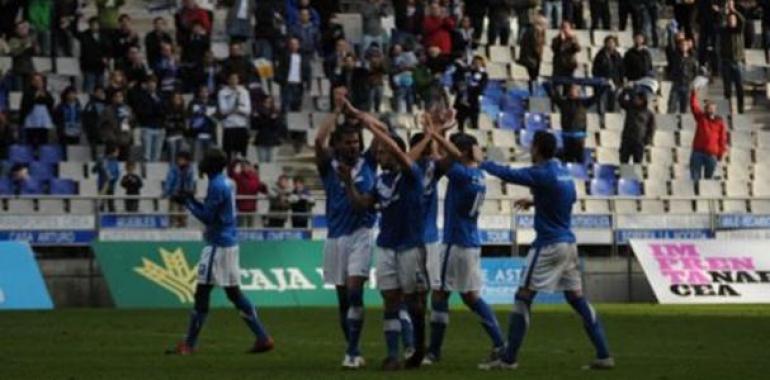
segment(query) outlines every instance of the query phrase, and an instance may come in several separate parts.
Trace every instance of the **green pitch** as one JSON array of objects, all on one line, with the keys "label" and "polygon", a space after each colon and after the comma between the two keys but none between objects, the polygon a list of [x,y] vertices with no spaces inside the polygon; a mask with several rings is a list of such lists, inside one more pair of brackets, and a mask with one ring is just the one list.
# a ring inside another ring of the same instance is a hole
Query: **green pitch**
[{"label": "green pitch", "polygon": [[[579,321],[566,306],[535,306],[531,328],[520,356],[521,368],[513,372],[481,372],[475,369],[477,362],[488,354],[489,342],[473,315],[463,310],[453,311],[445,345],[444,359],[439,365],[410,372],[384,373],[377,370],[384,351],[380,310],[368,310],[362,347],[369,367],[359,372],[344,372],[338,368],[343,352],[335,309],[265,309],[260,313],[277,342],[277,350],[261,356],[242,354],[252,342],[250,334],[233,310],[219,309],[211,313],[200,340],[200,352],[191,357],[173,357],[162,355],[163,350],[181,337],[186,327],[188,313],[184,311],[108,310],[59,310],[51,312],[0,312],[0,379],[280,379],[343,378],[362,379],[391,377],[422,379],[526,378],[541,379],[588,378],[647,379],[767,379],[770,372],[770,306],[670,307],[651,305],[598,305],[619,368],[608,372],[588,373],[579,369],[593,354]],[[498,317],[507,331],[507,310],[499,310]]]}]

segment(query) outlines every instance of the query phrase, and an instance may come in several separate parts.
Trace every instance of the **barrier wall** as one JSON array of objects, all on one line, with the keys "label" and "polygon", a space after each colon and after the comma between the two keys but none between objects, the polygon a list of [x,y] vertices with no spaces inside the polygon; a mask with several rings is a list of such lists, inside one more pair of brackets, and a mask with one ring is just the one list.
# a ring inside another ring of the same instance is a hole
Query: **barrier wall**
[{"label": "barrier wall", "polygon": [[17,309],[51,309],[53,306],[33,253],[28,243],[14,242],[0,242],[0,310]]}]

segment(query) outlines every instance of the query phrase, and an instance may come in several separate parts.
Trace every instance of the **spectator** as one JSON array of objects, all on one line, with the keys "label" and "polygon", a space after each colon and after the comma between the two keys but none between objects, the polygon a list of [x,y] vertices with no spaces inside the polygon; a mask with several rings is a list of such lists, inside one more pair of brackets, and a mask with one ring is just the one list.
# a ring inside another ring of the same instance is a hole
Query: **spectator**
[{"label": "spectator", "polygon": [[414,78],[413,71],[417,63],[417,59],[413,52],[409,51],[403,51],[402,46],[398,44],[394,44],[391,49],[392,75],[392,87],[394,91],[394,95],[395,109],[400,113],[411,113],[415,102]]},{"label": "spectator", "polygon": [[273,161],[274,153],[275,148],[280,145],[287,134],[287,128],[283,117],[276,106],[271,96],[266,96],[262,101],[261,105],[255,109],[252,122],[252,128],[256,130],[255,145],[256,144],[259,163],[268,163]]},{"label": "spectator", "polygon": [[[334,55],[337,42],[340,40],[345,41],[345,31],[338,18],[334,16],[326,28],[321,30],[320,45],[320,54],[324,61],[324,65],[326,65],[326,60],[330,57]],[[323,70],[326,70],[325,66]]]},{"label": "spectator", "polygon": [[175,14],[176,36],[176,41],[178,45],[185,46],[189,39],[192,29],[194,23],[200,23],[209,35],[211,34],[212,24],[209,12],[199,7],[196,0],[183,0],[181,9]]},{"label": "spectator", "polygon": [[583,0],[562,0],[562,21],[568,21],[577,29],[585,29],[586,25],[585,20],[583,16]]},{"label": "spectator", "polygon": [[252,38],[252,25],[251,20],[255,12],[256,4],[255,0],[230,0],[225,3],[229,6],[226,21],[226,31],[231,41],[245,42]]},{"label": "spectator", "polygon": [[667,63],[665,69],[665,75],[667,79],[671,80],[673,75],[674,65],[676,62],[676,56],[679,52],[679,41],[686,41],[686,36],[684,32],[679,30],[675,22],[672,22],[667,25],[666,32],[666,41],[665,54]]},{"label": "spectator", "polygon": [[470,62],[475,54],[475,50],[477,46],[473,39],[473,35],[474,31],[469,17],[465,16],[460,19],[459,24],[453,35],[453,44],[452,42],[453,49],[452,56],[459,57],[465,62]]},{"label": "spectator", "polygon": [[109,41],[105,33],[101,31],[98,18],[93,17],[88,20],[89,28],[82,32],[78,32],[74,23],[76,36],[80,43],[80,68],[83,75],[83,92],[92,93],[96,87],[104,87],[104,73],[108,63]]},{"label": "spectator", "polygon": [[468,6],[467,2],[464,10],[466,15],[469,19],[471,25],[472,35],[472,41],[475,43],[479,43],[484,29],[484,20],[487,15],[489,4],[489,0],[477,0],[473,2],[472,6]]},{"label": "spectator", "polygon": [[79,21],[81,14],[81,3],[77,0],[62,0],[54,2],[54,21],[52,26],[53,30],[53,44],[57,49],[57,55],[69,57],[73,56],[73,36],[69,32],[71,25]]},{"label": "spectator", "polygon": [[623,61],[624,65],[624,74],[627,80],[632,82],[647,77],[654,76],[651,53],[646,46],[646,40],[643,34],[635,34],[634,39],[634,46],[626,51]]},{"label": "spectator", "polygon": [[11,0],[9,1],[0,1],[0,39],[4,38],[8,39],[14,35],[17,24],[24,2],[19,0]]},{"label": "spectator", "polygon": [[306,229],[310,227],[311,214],[315,202],[309,189],[305,185],[304,177],[296,176],[293,181],[294,187],[291,195],[289,199],[291,205],[292,217],[292,228],[299,229]]},{"label": "spectator", "polygon": [[160,160],[165,136],[165,130],[163,125],[163,121],[165,112],[163,101],[157,90],[157,79],[154,75],[150,75],[145,80],[132,97],[130,103],[135,115],[137,125],[140,129],[143,148],[143,157],[146,162]]},{"label": "spectator", "polygon": [[[163,183],[163,197],[169,199],[177,195],[184,194],[188,194],[192,196],[196,190],[196,182],[194,172],[191,163],[192,158],[189,152],[183,150],[176,153],[173,164],[170,167],[166,177]],[[169,202],[169,211],[171,214],[170,220],[171,227],[182,228],[186,227],[186,218],[184,206],[175,202]]]},{"label": "spectator", "polygon": [[562,23],[561,13],[562,13],[562,0],[543,0],[543,13],[547,20],[551,24],[551,29],[555,29],[559,27]]},{"label": "spectator", "polygon": [[622,165],[631,162],[638,164],[642,164],[645,147],[652,143],[656,127],[655,122],[655,115],[648,108],[646,95],[642,92],[628,89],[622,92],[620,96],[620,105],[626,111],[624,124],[622,134],[620,152],[620,161]]},{"label": "spectator", "polygon": [[189,143],[185,140],[189,134],[185,101],[183,95],[180,91],[175,91],[166,103],[164,124],[166,132],[166,144],[169,157],[176,157],[177,153],[183,150],[189,151]]},{"label": "spectator", "polygon": [[47,90],[44,78],[42,74],[36,73],[31,76],[30,83],[30,87],[24,92],[21,103],[20,112],[20,120],[24,129],[26,143],[36,147],[48,143],[48,136],[50,131],[54,126],[53,120],[54,102],[53,98]]},{"label": "spectator", "polygon": [[516,62],[526,68],[529,76],[529,89],[531,94],[534,94],[535,85],[539,76],[540,66],[542,60],[546,37],[545,33],[547,26],[547,20],[544,16],[540,15],[535,17],[532,27],[525,29],[521,37],[519,57]]},{"label": "spectator", "polygon": [[125,4],[125,0],[96,0],[98,19],[101,30],[108,34],[117,29],[119,24],[119,20],[120,8]]},{"label": "spectator", "polygon": [[589,0],[590,13],[591,17],[591,30],[600,29],[607,30],[611,29],[611,18],[609,0]]},{"label": "spectator", "polygon": [[268,1],[258,1],[256,5],[255,18],[256,23],[254,29],[254,56],[257,58],[264,58],[272,62],[274,58],[274,41],[278,40],[281,33],[278,29],[278,7],[274,2]]},{"label": "spectator", "polygon": [[91,149],[92,158],[96,160],[96,146],[102,143],[101,139],[101,135],[99,130],[101,117],[103,112],[107,107],[105,90],[101,87],[96,87],[93,93],[89,95],[89,100],[84,109],[82,118],[83,122],[83,127],[89,144]]},{"label": "spectator", "polygon": [[29,176],[29,172],[27,167],[25,164],[17,163],[11,169],[11,183],[14,195],[37,194],[42,194],[42,188],[39,182]]},{"label": "spectator", "polygon": [[692,56],[691,45],[691,40],[683,38],[677,41],[677,51],[672,55],[671,70],[670,78],[672,82],[672,86],[668,103],[668,112],[673,113],[677,112],[681,113],[685,113],[687,109],[689,90],[692,82],[698,74],[699,68],[697,60]]},{"label": "spectator", "polygon": [[112,41],[112,57],[114,58],[115,66],[118,67],[123,66],[127,59],[129,49],[132,47],[140,47],[139,37],[132,27],[132,20],[130,16],[126,14],[122,14],[119,18],[119,27],[114,34]]},{"label": "spectator", "polygon": [[105,108],[101,115],[99,123],[100,141],[106,144],[116,146],[120,152],[122,161],[130,154],[130,150],[133,140],[133,132],[134,116],[129,106],[125,102],[125,94],[121,91],[115,91],[111,97],[111,102],[109,106]]},{"label": "spectator", "polygon": [[28,0],[26,16],[30,25],[35,32],[39,49],[39,53],[44,56],[49,56],[51,47],[51,35],[52,19],[54,7],[54,0]]},{"label": "spectator", "polygon": [[100,211],[107,211],[111,213],[115,213],[115,207],[113,197],[117,181],[120,176],[120,169],[118,159],[120,152],[119,146],[108,144],[105,150],[105,154],[97,160],[92,172],[97,174],[97,186],[100,196],[108,198],[106,201],[102,200],[99,207]]},{"label": "spectator", "polygon": [[737,98],[737,108],[739,113],[744,113],[744,102],[743,75],[745,59],[743,34],[746,22],[743,16],[735,10],[735,6],[733,1],[728,1],[728,5],[725,25],[720,29],[720,56],[721,60],[720,65],[722,72],[723,85],[725,98],[729,100],[732,106],[732,88],[735,87]]},{"label": "spectator", "polygon": [[326,57],[324,61],[324,72],[327,78],[333,78],[337,76],[341,73],[343,62],[346,56],[353,53],[348,42],[343,38],[341,38],[337,40],[336,39],[334,52]]},{"label": "spectator", "polygon": [[35,70],[32,58],[39,53],[39,48],[37,42],[36,33],[30,29],[29,23],[23,20],[16,23],[15,34],[8,41],[8,46],[9,54],[12,58],[12,64],[11,71],[14,76],[14,89],[18,91],[26,91],[30,77],[34,74]]},{"label": "spectator", "polygon": [[659,0],[637,0],[637,4],[638,8],[636,16],[638,20],[636,24],[640,26],[641,30],[635,30],[634,33],[643,33],[648,40],[651,39],[653,47],[659,47],[659,42],[658,29],[657,25],[659,12],[661,5]]},{"label": "spectator", "polygon": [[367,83],[369,88],[369,95],[367,103],[373,111],[379,113],[383,95],[385,82],[388,73],[388,69],[383,52],[378,48],[376,49],[371,49],[371,54],[367,57],[368,75],[368,79]]},{"label": "spectator", "polygon": [[581,46],[579,44],[572,28],[572,24],[568,21],[563,21],[559,34],[552,39],[553,63],[553,77],[566,77],[570,78],[574,76],[574,72],[578,66],[577,55],[581,50]]},{"label": "spectator", "polygon": [[724,120],[721,116],[717,115],[717,108],[716,104],[710,101],[705,101],[705,113],[702,109],[698,100],[696,91],[692,89],[690,99],[692,112],[696,122],[696,131],[693,142],[692,153],[690,161],[690,167],[691,177],[693,181],[697,181],[702,178],[709,179],[713,178],[718,161],[722,159],[727,150],[727,128]]},{"label": "spectator", "polygon": [[580,97],[580,87],[574,83],[568,83],[567,97],[563,97],[553,86],[559,84],[559,82],[546,83],[546,90],[560,111],[562,124],[563,156],[565,162],[571,162],[584,163],[584,150],[587,126],[587,109],[600,99],[604,90],[604,86],[595,86],[593,97],[587,98]]},{"label": "spectator", "polygon": [[635,8],[634,4],[636,0],[618,0],[619,22],[619,28],[621,31],[625,31],[628,24],[628,19],[630,16],[632,23],[637,22],[638,18],[636,17]]},{"label": "spectator", "polygon": [[429,7],[429,15],[425,17],[422,25],[423,43],[426,48],[437,46],[442,54],[450,54],[452,50],[451,34],[455,27],[455,21],[452,17],[448,15],[447,9],[443,7],[437,2],[433,2]]},{"label": "spectator", "polygon": [[509,0],[488,0],[488,15],[487,38],[489,45],[496,45],[499,37],[499,45],[508,45],[511,32],[510,24],[511,18],[513,15],[513,1]]},{"label": "spectator", "polygon": [[69,85],[61,94],[61,99],[59,104],[54,112],[54,118],[57,129],[59,142],[68,145],[75,145],[79,144],[83,130],[83,116],[82,107],[78,99],[77,89]]},{"label": "spectator", "polygon": [[144,40],[148,66],[151,67],[155,67],[158,63],[160,59],[161,44],[165,43],[173,46],[173,38],[167,30],[167,22],[165,18],[161,17],[156,17],[153,21],[153,30],[147,33]]},{"label": "spectator", "polygon": [[301,108],[304,89],[309,86],[311,77],[311,62],[302,55],[300,49],[300,41],[296,38],[290,38],[288,42],[287,50],[286,54],[281,55],[277,63],[276,72],[276,81],[281,87],[281,109],[283,113],[290,112],[297,112]]},{"label": "spectator", "polygon": [[180,76],[180,66],[174,53],[172,45],[164,43],[161,46],[161,55],[157,64],[153,69],[154,74],[158,79],[158,86],[162,97],[166,98],[174,92],[179,84]]},{"label": "spectator", "polygon": [[8,114],[4,111],[0,111],[0,141],[8,142],[5,144],[0,144],[0,157],[7,157],[8,152],[8,143],[12,142],[15,140],[14,133],[15,127],[9,122],[8,118]]},{"label": "spectator", "polygon": [[148,74],[148,68],[145,64],[139,48],[135,46],[129,48],[127,55],[127,58],[118,69],[123,72],[130,88],[139,87],[145,80]]},{"label": "spectator", "polygon": [[698,23],[698,59],[701,66],[709,66],[710,72],[714,73],[718,72],[718,62],[717,45],[719,33],[719,28],[721,24],[721,6],[724,0],[700,0],[696,2],[697,10],[696,14]]},{"label": "spectator", "polygon": [[[393,2],[395,17],[395,26],[393,38],[393,43],[398,43],[405,46],[410,45],[416,45],[417,41],[417,36],[422,34],[422,27],[425,15],[425,9],[424,2],[416,0],[398,0]],[[475,40],[480,40],[481,33],[483,28],[483,19],[486,14],[486,0],[477,0],[478,6],[473,7],[475,10],[484,6],[484,10],[480,17],[482,28],[475,29],[478,35]],[[476,18],[474,21],[480,20]]]},{"label": "spectator", "polygon": [[770,61],[770,0],[757,0],[757,6],[761,14],[762,44],[763,49],[764,47],[766,61]]},{"label": "spectator", "polygon": [[229,176],[235,182],[237,198],[236,205],[238,212],[238,224],[242,227],[254,227],[254,215],[257,211],[257,195],[260,193],[266,193],[265,185],[261,183],[256,169],[245,160],[236,160],[229,168]]},{"label": "spectator", "polygon": [[291,208],[290,198],[292,194],[292,190],[290,183],[289,177],[285,175],[281,175],[274,187],[270,189],[269,198],[269,215],[266,223],[268,228],[284,228],[286,223],[288,213]]},{"label": "spectator", "polygon": [[366,68],[358,64],[356,58],[352,53],[344,58],[341,73],[333,80],[334,87],[343,86],[348,89],[350,96],[350,101],[353,106],[358,109],[369,109],[369,92],[367,80],[369,74]]},{"label": "spectator", "polygon": [[299,18],[299,14],[301,10],[306,9],[309,11],[311,18],[311,22],[319,28],[321,24],[320,16],[316,9],[310,6],[310,0],[288,0],[286,4],[286,24],[289,28],[298,23]]},{"label": "spectator", "polygon": [[381,48],[385,48],[385,31],[382,24],[382,19],[388,15],[388,11],[387,6],[383,0],[366,0],[361,5],[360,12],[362,19],[362,28],[363,38],[362,51],[366,51],[375,43]]},{"label": "spectator", "polygon": [[311,61],[315,56],[320,46],[320,32],[317,26],[312,23],[310,19],[310,14],[308,9],[302,9],[299,13],[299,22],[292,26],[290,35],[300,40],[300,52],[306,60]]},{"label": "spectator", "polygon": [[182,47],[181,64],[183,71],[183,75],[186,80],[184,82],[185,92],[191,92],[198,87],[194,83],[195,74],[204,64],[204,57],[211,47],[210,37],[205,32],[205,30],[200,23],[194,23],[191,36],[186,45]]},{"label": "spectator", "polygon": [[[143,182],[140,176],[135,173],[136,165],[132,160],[126,163],[125,171],[126,169],[126,174],[122,177],[120,185],[124,188],[127,196],[139,196],[141,188],[143,187]],[[138,211],[139,207],[139,199],[129,199],[127,198],[124,203],[125,211],[127,212],[134,213]]]},{"label": "spectator", "polygon": [[[611,83],[617,88],[623,87],[623,60],[620,54],[617,50],[617,38],[614,36],[607,36],[604,40],[604,46],[596,55],[593,62],[592,75],[596,78],[600,78],[605,79]],[[614,112],[616,108],[614,94],[612,91],[606,91],[601,103],[599,101],[600,113],[604,113],[605,111]]]},{"label": "spectator", "polygon": [[203,153],[205,152],[216,143],[216,123],[213,117],[216,113],[216,102],[212,100],[207,86],[200,86],[194,99],[192,99],[188,105],[187,111],[188,119],[188,126],[194,141],[193,148],[194,156],[196,161],[203,157]]},{"label": "spectator", "polygon": [[454,107],[456,111],[456,118],[460,131],[463,131],[468,120],[472,129],[478,129],[478,125],[480,110],[480,98],[486,86],[488,79],[486,71],[484,59],[480,56],[474,56],[470,67],[465,67],[460,69],[458,79],[458,90],[455,99]]},{"label": "spectator", "polygon": [[239,77],[237,73],[229,73],[227,85],[218,92],[218,101],[219,113],[223,116],[222,125],[224,129],[223,142],[223,148],[229,159],[233,159],[236,153],[240,153],[241,157],[245,157],[247,153],[247,148],[249,141],[249,120],[252,108],[248,91],[239,83]]},{"label": "spectator", "polygon": [[680,27],[680,30],[684,31],[687,37],[691,39],[694,38],[693,26],[696,2],[691,0],[674,0],[673,10],[675,20]]},{"label": "spectator", "polygon": [[245,54],[243,48],[243,44],[238,42],[231,42],[229,46],[229,57],[223,61],[221,70],[226,80],[231,73],[237,73],[240,83],[247,87],[255,80],[256,69],[250,59]]},{"label": "spectator", "polygon": [[116,92],[120,91],[124,92],[125,96],[127,89],[127,81],[124,74],[121,70],[115,70],[109,72],[108,81],[106,89],[106,93],[109,99]]},{"label": "spectator", "polygon": [[202,66],[195,71],[192,82],[198,87],[205,86],[208,88],[210,94],[216,94],[218,89],[218,85],[222,72],[221,67],[214,58],[213,54],[210,50],[204,53],[202,61]]}]

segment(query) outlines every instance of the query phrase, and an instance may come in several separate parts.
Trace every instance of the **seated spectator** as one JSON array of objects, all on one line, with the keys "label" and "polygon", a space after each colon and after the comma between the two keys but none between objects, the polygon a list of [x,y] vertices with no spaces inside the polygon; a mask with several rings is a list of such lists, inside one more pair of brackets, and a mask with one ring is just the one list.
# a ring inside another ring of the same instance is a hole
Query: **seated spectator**
[{"label": "seated spectator", "polygon": [[122,14],[119,18],[119,26],[112,38],[112,55],[116,67],[119,67],[125,64],[127,58],[128,52],[131,47],[139,47],[140,45],[138,34],[133,30],[131,17],[127,14]]},{"label": "seated spectator", "polygon": [[488,78],[486,71],[484,59],[480,56],[475,56],[470,67],[464,67],[458,70],[455,74],[457,78],[455,83],[458,89],[455,99],[454,107],[456,111],[456,118],[460,131],[464,130],[467,121],[469,121],[471,129],[478,129],[479,114],[481,109],[480,104],[480,98],[487,84]]},{"label": "seated spectator", "polygon": [[646,40],[643,34],[637,33],[634,37],[634,46],[626,51],[623,59],[624,67],[624,74],[627,80],[632,82],[647,77],[654,76],[651,53],[646,46]]},{"label": "seated spectator", "polygon": [[53,120],[54,100],[46,88],[44,75],[36,73],[31,76],[30,83],[30,87],[23,93],[19,115],[24,131],[26,143],[36,148],[41,145],[47,144],[49,132],[53,129],[54,125]]},{"label": "seated spectator", "polygon": [[671,55],[670,70],[670,77],[672,84],[668,102],[668,112],[673,113],[677,112],[681,113],[685,113],[687,109],[689,92],[691,84],[699,72],[699,65],[697,60],[693,55],[691,47],[691,40],[687,39],[682,35],[681,39],[677,40],[677,50]]},{"label": "seated spectator", "polygon": [[291,196],[289,198],[292,214],[292,228],[299,229],[299,228],[306,229],[310,227],[310,221],[312,217],[311,213],[315,202],[309,190],[305,185],[304,177],[296,176],[293,181],[294,185]]},{"label": "seated spectator", "polygon": [[42,188],[39,182],[29,176],[29,172],[27,166],[24,164],[16,163],[11,169],[11,180],[13,192],[14,195],[35,194],[42,194]]},{"label": "seated spectator", "polygon": [[[595,56],[593,63],[592,73],[595,78],[600,78],[605,79],[611,83],[617,88],[623,87],[623,59],[617,49],[618,42],[616,36],[607,36],[604,40],[604,45]],[[615,103],[615,97],[613,91],[606,91],[601,103],[599,101],[600,113],[609,112],[613,112],[616,110]]]},{"label": "seated spectator", "polygon": [[93,92],[89,97],[89,100],[83,111],[82,121],[85,134],[91,149],[92,158],[96,160],[96,149],[97,145],[101,144],[100,122],[103,112],[107,106],[105,90],[101,87],[96,87]]},{"label": "seated spectator", "polygon": [[[143,182],[140,176],[135,173],[136,165],[133,161],[127,162],[125,167],[126,173],[121,180],[121,185],[125,190],[126,195],[131,196],[139,196],[141,188],[143,187]],[[137,212],[139,208],[139,199],[126,199],[124,203],[125,211],[128,212]]]},{"label": "seated spectator", "polygon": [[300,47],[300,41],[296,38],[290,38],[288,41],[287,52],[279,57],[277,63],[275,79],[281,87],[281,109],[283,113],[290,112],[296,112],[300,110],[302,103],[302,99],[305,88],[309,86],[311,78],[311,61],[301,54]]},{"label": "seated spectator", "polygon": [[12,58],[11,72],[14,77],[14,89],[17,91],[26,91],[31,76],[35,73],[35,70],[32,58],[40,53],[35,32],[30,29],[30,25],[26,21],[22,20],[16,23],[15,34],[8,39],[8,46],[9,54]]},{"label": "seated spectator", "polygon": [[595,87],[593,96],[586,98],[580,97],[580,87],[572,81],[567,81],[567,96],[565,97],[552,85],[557,85],[561,82],[545,83],[545,88],[548,93],[559,110],[561,115],[563,146],[563,161],[580,163],[584,163],[584,150],[587,126],[587,116],[588,108],[597,102],[606,86],[600,85]]},{"label": "seated spectator", "polygon": [[[163,197],[169,199],[175,195],[186,194],[195,194],[196,186],[194,171],[191,164],[192,157],[188,151],[179,151],[176,155],[172,164],[163,183]],[[184,206],[174,202],[169,202],[169,212],[171,213],[170,222],[171,227],[181,228],[186,227],[186,218]]]},{"label": "seated spectator", "polygon": [[80,44],[80,57],[79,59],[80,69],[83,75],[83,91],[87,93],[92,93],[96,87],[104,87],[104,74],[108,64],[109,56],[109,39],[106,32],[100,29],[100,24],[98,18],[93,17],[88,20],[89,28],[84,31],[77,30],[77,23],[73,23],[73,31]]},{"label": "seated spectator", "polygon": [[284,228],[287,220],[288,213],[291,208],[290,198],[293,190],[290,183],[289,177],[285,175],[281,175],[278,180],[275,186],[270,189],[269,198],[269,216],[267,217],[266,226],[269,228]]},{"label": "seated spectator", "polygon": [[713,178],[718,163],[727,151],[727,129],[726,124],[723,118],[717,114],[717,108],[716,104],[708,100],[704,102],[705,106],[705,113],[702,109],[698,100],[696,91],[692,90],[690,95],[691,109],[696,122],[696,131],[692,145],[692,155],[690,161],[690,167],[691,177],[693,181],[697,181],[703,178],[708,179]]},{"label": "seated spectator", "polygon": [[529,76],[529,89],[531,94],[534,93],[535,86],[539,75],[546,39],[545,31],[547,27],[547,21],[544,16],[540,15],[535,17],[534,22],[531,27],[525,29],[521,36],[520,42],[519,57],[516,62],[526,68]]},{"label": "seated spectator", "polygon": [[642,92],[637,90],[626,89],[620,95],[620,105],[626,111],[625,116],[625,120],[622,132],[620,151],[620,160],[621,164],[631,163],[642,164],[645,147],[652,143],[656,126],[654,113],[648,109],[648,103],[646,95]]},{"label": "seated spectator", "polygon": [[254,166],[250,165],[248,161],[244,160],[236,160],[230,166],[228,175],[235,182],[236,188],[236,193],[239,199],[236,200],[236,205],[238,212],[238,224],[242,227],[254,227],[254,215],[257,210],[257,200],[256,198],[259,193],[266,193],[267,191],[264,184],[262,184],[258,174]]},{"label": "seated spectator", "polygon": [[229,7],[226,20],[226,32],[231,41],[245,42],[252,38],[252,25],[251,20],[255,12],[256,4],[256,0],[228,0],[223,3]]},{"label": "seated spectator", "polygon": [[57,129],[59,142],[68,145],[74,145],[79,144],[83,130],[83,118],[82,107],[78,99],[77,89],[71,86],[65,89],[61,95],[61,100],[54,112],[54,118]]},{"label": "seated spectator", "polygon": [[449,14],[446,8],[441,6],[438,2],[433,2],[429,7],[429,14],[424,18],[422,26],[423,43],[426,48],[434,47],[438,47],[441,53],[447,55],[451,54],[452,48],[451,33],[455,28],[455,20]]},{"label": "seated spectator", "polygon": [[238,73],[231,73],[228,77],[228,81],[227,86],[222,87],[218,94],[218,103],[219,113],[222,117],[223,135],[223,149],[231,161],[237,153],[242,157],[246,157],[249,140],[249,125],[252,107],[248,91],[240,83]]},{"label": "seated spectator", "polygon": [[177,89],[181,75],[181,68],[173,49],[172,45],[165,43],[161,44],[161,49],[159,61],[153,69],[154,74],[158,79],[158,84],[162,97],[166,98],[172,94]]},{"label": "seated spectator", "polygon": [[163,123],[165,112],[165,107],[160,94],[157,90],[157,78],[153,75],[149,75],[139,88],[138,87],[130,100],[132,108],[134,111],[137,126],[140,128],[143,148],[143,157],[146,162],[155,161],[159,161],[163,150],[163,144],[165,137],[165,129]]},{"label": "seated spectator", "polygon": [[107,197],[107,200],[102,200],[99,207],[100,211],[107,211],[111,213],[115,212],[114,200],[110,198],[114,195],[116,184],[120,175],[120,168],[118,160],[120,152],[119,146],[108,144],[106,148],[103,156],[98,159],[92,170],[92,172],[97,174],[97,188],[100,196]]},{"label": "seated spectator", "polygon": [[167,22],[165,18],[161,17],[156,17],[153,21],[153,30],[147,33],[144,40],[144,44],[146,51],[147,63],[149,67],[155,67],[160,59],[160,54],[161,44],[165,43],[173,45],[173,38],[167,30]]},{"label": "seated spectator", "polygon": [[216,113],[216,103],[211,97],[207,86],[200,86],[195,96],[190,102],[187,107],[188,127],[193,140],[193,151],[196,162],[201,159],[204,153],[216,143],[216,122],[214,118]]},{"label": "seated spectator", "polygon": [[110,105],[104,109],[99,120],[99,125],[100,141],[105,144],[116,146],[121,154],[121,159],[124,160],[128,157],[133,141],[134,116],[129,106],[125,103],[125,97],[123,91],[115,91],[112,96]]},{"label": "seated spectator", "polygon": [[382,0],[366,0],[361,5],[360,12],[362,19],[362,28],[363,38],[362,51],[366,50],[375,43],[380,47],[384,47],[386,42],[385,37],[385,31],[382,24],[382,19],[388,15],[388,11],[387,4]]},{"label": "seated spectator", "polygon": [[553,38],[551,46],[553,53],[553,77],[565,77],[572,78],[578,65],[577,58],[577,54],[582,50],[576,37],[571,22],[564,20],[562,24],[559,34]]},{"label": "seated spectator", "polygon": [[252,118],[252,129],[256,130],[255,145],[256,144],[259,163],[268,163],[273,161],[274,153],[275,148],[281,144],[283,140],[287,135],[287,130],[285,120],[276,106],[274,100],[271,96],[267,96],[262,100],[262,104],[256,108]]}]

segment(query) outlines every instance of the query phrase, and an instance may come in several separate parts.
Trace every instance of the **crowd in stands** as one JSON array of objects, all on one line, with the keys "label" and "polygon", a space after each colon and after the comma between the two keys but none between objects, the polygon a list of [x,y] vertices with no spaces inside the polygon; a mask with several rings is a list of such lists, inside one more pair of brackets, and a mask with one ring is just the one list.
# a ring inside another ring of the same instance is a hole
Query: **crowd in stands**
[{"label": "crowd in stands", "polygon": [[[305,140],[289,131],[285,114],[302,110],[311,87],[313,63],[319,63],[332,88],[345,86],[352,106],[365,111],[410,113],[441,101],[454,107],[460,130],[479,128],[482,96],[490,80],[484,57],[476,53],[480,45],[515,45],[517,56],[512,59],[527,70],[531,95],[544,86],[561,116],[564,162],[583,162],[588,111],[596,107],[599,113],[625,111],[620,161],[641,163],[657,126],[648,105],[659,79],[672,81],[667,112],[692,113],[697,122],[691,162],[692,179],[710,178],[727,149],[726,124],[713,101],[701,106],[691,83],[699,76],[722,79],[725,99],[736,97],[735,109],[742,114],[746,108],[743,85],[744,49],[760,45],[767,52],[770,41],[770,0],[618,0],[618,13],[610,12],[610,0],[362,0],[359,5],[362,38],[359,44],[348,39],[339,17],[339,0],[267,0],[179,1],[172,17],[156,16],[148,33],[139,35],[124,0],[95,0],[96,15],[85,18],[81,0],[4,0],[0,2],[0,53],[12,57],[11,69],[0,73],[0,140],[31,145],[36,157],[54,140],[61,145],[88,143],[92,148],[100,193],[112,194],[119,183],[130,194],[141,194],[142,180],[135,172],[135,162],[174,161],[163,191],[168,197],[179,187],[196,186],[188,167],[207,148],[219,144],[234,162],[229,172],[241,195],[271,194],[270,210],[277,213],[309,211],[313,203],[302,178],[281,177],[273,191],[260,182],[256,165],[274,161],[277,146]],[[574,29],[610,29],[617,24],[620,30],[633,30],[633,45],[621,51],[617,36],[610,34],[593,58],[591,78],[577,78],[578,54],[583,50]],[[50,93],[45,75],[35,71],[33,56],[76,56],[82,74],[60,93]],[[227,58],[216,60],[212,45],[215,38],[214,19],[217,7],[226,7]],[[655,71],[648,44],[664,50],[667,64],[663,75]],[[546,49],[553,51],[553,76],[545,79],[540,73]],[[10,92],[23,92],[18,113],[9,109]],[[258,163],[245,161],[250,143],[257,146]],[[288,216],[274,215],[265,222],[271,226],[285,225]],[[760,19],[762,41],[754,41],[753,19]],[[256,211],[256,204],[244,199],[237,204],[242,211]],[[663,13],[674,15],[663,31],[656,26]],[[29,175],[20,167],[13,167],[13,183]],[[392,104],[384,108],[386,83],[393,91]],[[273,98],[269,83],[279,84],[281,93]],[[546,29],[560,29],[551,41],[546,40]],[[132,161],[120,174],[117,161]],[[294,217],[292,225],[306,225],[307,219]],[[393,15],[395,28],[386,27],[385,18]],[[136,203],[126,203],[126,211],[136,211]],[[79,94],[87,94],[88,102],[81,103]],[[97,146],[108,148],[99,156]],[[12,191],[26,193],[16,185]],[[172,224],[185,224],[177,217]]]}]

